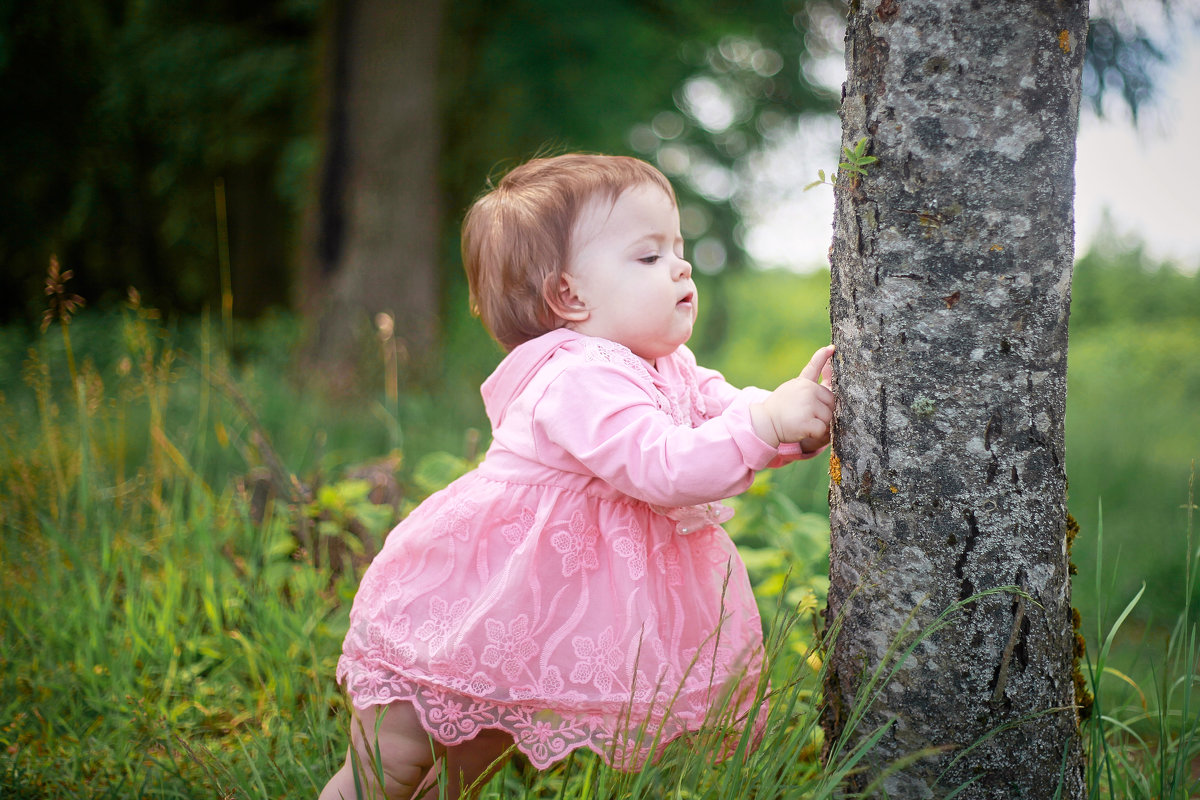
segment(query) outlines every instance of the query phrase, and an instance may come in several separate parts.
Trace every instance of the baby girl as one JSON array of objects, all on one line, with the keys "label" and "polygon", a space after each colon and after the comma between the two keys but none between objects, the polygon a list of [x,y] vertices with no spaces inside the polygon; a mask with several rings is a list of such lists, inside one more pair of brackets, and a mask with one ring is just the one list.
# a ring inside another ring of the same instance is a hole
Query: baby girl
[{"label": "baby girl", "polygon": [[541,769],[584,747],[619,769],[635,769],[673,739],[718,724],[736,732],[758,711],[763,632],[745,569],[722,524],[732,512],[718,501],[746,490],[756,471],[814,455],[827,444],[835,397],[827,387],[832,346],[819,349],[797,377],[771,391],[733,388],[717,372],[698,366],[686,344],[696,321],[699,299],[684,252],[675,194],[656,168],[634,158],[573,154],[534,160],[512,170],[472,206],[463,225],[463,255],[475,311],[508,354],[481,388],[494,439],[481,466],[427,499],[394,529],[361,580],[337,672],[353,706],[350,752],[321,795],[322,800],[382,792],[387,798],[436,797],[443,766],[450,798],[481,782],[515,750]]}]

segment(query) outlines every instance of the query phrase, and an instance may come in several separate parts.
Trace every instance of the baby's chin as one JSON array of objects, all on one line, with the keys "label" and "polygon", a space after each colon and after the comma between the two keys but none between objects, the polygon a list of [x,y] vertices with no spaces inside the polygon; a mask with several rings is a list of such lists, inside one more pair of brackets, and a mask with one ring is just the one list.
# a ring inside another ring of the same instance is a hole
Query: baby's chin
[{"label": "baby's chin", "polygon": [[676,341],[674,345],[670,347],[667,351],[659,354],[649,360],[654,360],[654,358],[668,356],[676,352],[681,347],[687,343],[690,339],[693,331],[689,329],[686,335]]}]

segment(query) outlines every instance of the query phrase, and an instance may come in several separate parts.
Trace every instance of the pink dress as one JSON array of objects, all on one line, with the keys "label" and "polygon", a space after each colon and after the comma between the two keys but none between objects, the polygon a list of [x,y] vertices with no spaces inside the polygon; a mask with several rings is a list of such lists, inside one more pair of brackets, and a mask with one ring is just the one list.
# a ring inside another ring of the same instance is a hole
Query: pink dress
[{"label": "pink dress", "polygon": [[395,528],[366,572],[354,602],[337,675],[357,708],[410,700],[430,734],[445,745],[460,744],[488,727],[506,731],[535,766],[542,768],[586,746],[620,769],[638,769],[657,745],[715,723],[743,727],[753,706],[761,666],[762,628],[743,563],[720,524],[732,512],[717,501],[746,490],[756,470],[804,457],[795,445],[772,448],[753,433],[748,407],[767,392],[731,387],[717,372],[698,367],[686,346],[651,367],[620,345],[560,329],[514,348],[481,388],[495,437],[482,465],[426,500]]}]

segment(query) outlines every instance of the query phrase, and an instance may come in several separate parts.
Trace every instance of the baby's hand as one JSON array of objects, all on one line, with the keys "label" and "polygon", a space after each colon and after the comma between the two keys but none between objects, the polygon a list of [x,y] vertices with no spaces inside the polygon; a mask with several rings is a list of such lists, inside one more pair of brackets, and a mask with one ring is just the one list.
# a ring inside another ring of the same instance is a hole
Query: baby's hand
[{"label": "baby's hand", "polygon": [[829,382],[831,375],[831,357],[835,348],[831,344],[817,351],[798,377],[782,384],[761,403],[753,404],[750,409],[752,422],[756,433],[760,438],[774,446],[787,442],[798,442],[804,452],[814,452],[828,443],[835,402],[833,393],[818,381]]}]

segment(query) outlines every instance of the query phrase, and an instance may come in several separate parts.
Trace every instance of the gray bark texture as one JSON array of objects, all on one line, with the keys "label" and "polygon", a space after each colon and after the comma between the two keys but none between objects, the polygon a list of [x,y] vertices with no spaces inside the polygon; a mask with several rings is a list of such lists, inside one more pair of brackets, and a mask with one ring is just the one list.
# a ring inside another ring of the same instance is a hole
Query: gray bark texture
[{"label": "gray bark texture", "polygon": [[323,85],[322,154],[313,210],[306,226],[302,306],[316,325],[309,358],[332,382],[344,377],[372,346],[374,317],[382,311],[393,316],[396,334],[417,361],[436,343],[440,292],[439,255],[441,214],[437,171],[440,135],[436,85],[442,13],[441,0],[342,0],[329,4],[322,37]]},{"label": "gray bark texture", "polygon": [[[868,137],[870,154],[880,159],[861,180],[838,179],[831,307],[837,401],[831,462],[832,545],[828,621],[838,632],[828,654],[827,740],[846,732],[850,746],[887,725],[856,784],[860,789],[906,756],[928,753],[881,780],[887,798],[942,798],[967,783],[959,798],[1082,798],[1082,743],[1073,682],[1075,649],[1070,592],[1063,449],[1069,295],[1072,270],[1075,139],[1088,0],[855,0],[850,5],[842,115],[844,147]],[[945,611],[944,625],[921,637]]]}]

